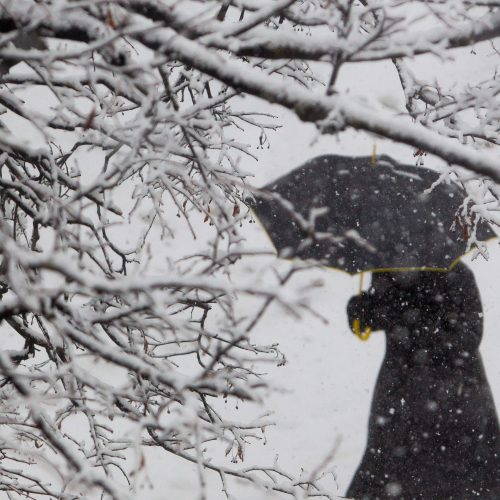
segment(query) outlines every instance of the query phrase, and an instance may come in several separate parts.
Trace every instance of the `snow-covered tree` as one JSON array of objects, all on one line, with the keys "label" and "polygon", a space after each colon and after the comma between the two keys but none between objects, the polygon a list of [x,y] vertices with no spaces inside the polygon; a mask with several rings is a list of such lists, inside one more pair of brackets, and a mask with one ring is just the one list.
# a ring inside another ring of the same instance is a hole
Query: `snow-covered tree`
[{"label": "snow-covered tree", "polygon": [[[412,146],[416,155],[431,153],[450,164],[442,179],[452,177],[473,190],[474,199],[464,220],[471,225],[481,218],[499,224],[500,170],[498,153],[500,118],[498,59],[494,38],[500,33],[500,2],[493,0],[0,0],[0,313],[2,344],[0,355],[0,489],[11,498],[90,498],[101,493],[108,499],[134,498],[146,448],[153,447],[196,465],[202,499],[206,474],[217,474],[229,499],[228,476],[299,498],[335,496],[314,482],[321,471],[297,480],[276,465],[243,465],[247,443],[260,438],[271,421],[266,415],[246,423],[227,416],[223,399],[261,401],[266,383],[257,368],[259,360],[283,361],[276,345],[256,345],[249,334],[273,301],[295,316],[309,308],[305,296],[284,286],[302,265],[272,274],[275,285],[264,284],[250,271],[231,280],[232,265],[247,254],[240,226],[252,220],[245,202],[253,189],[249,177],[254,159],[240,132],[256,133],[264,144],[270,131],[283,124],[254,107],[262,101],[290,109],[304,122],[313,122],[321,134],[336,134],[350,127]],[[348,65],[390,60],[406,102],[407,115],[372,108],[366,98],[337,89],[338,76]],[[412,71],[410,60],[429,53],[447,60],[458,49],[491,43],[491,75],[482,82],[460,81],[444,88]],[[237,308],[237,299],[249,295],[257,304],[251,316]],[[316,76],[318,68],[329,77],[323,82]],[[220,445],[222,459],[210,455]]]}]

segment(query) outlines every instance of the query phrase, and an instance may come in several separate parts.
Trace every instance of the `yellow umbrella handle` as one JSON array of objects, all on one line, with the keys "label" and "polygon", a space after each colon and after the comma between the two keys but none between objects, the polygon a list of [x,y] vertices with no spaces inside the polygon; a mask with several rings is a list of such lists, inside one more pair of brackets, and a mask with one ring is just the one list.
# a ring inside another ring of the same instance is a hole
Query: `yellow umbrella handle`
[{"label": "yellow umbrella handle", "polygon": [[[354,320],[352,328],[356,336],[362,341],[368,340],[372,332],[371,327],[367,326],[362,333],[361,329],[360,318]],[[362,293],[363,287],[363,272],[360,273],[359,291],[359,295],[363,294]]]},{"label": "yellow umbrella handle", "polygon": [[362,333],[361,328],[360,321],[359,319],[355,319],[353,323],[353,327],[352,327],[355,334],[361,341],[365,341],[368,340],[372,332],[372,330],[370,326],[365,327],[364,331]]}]

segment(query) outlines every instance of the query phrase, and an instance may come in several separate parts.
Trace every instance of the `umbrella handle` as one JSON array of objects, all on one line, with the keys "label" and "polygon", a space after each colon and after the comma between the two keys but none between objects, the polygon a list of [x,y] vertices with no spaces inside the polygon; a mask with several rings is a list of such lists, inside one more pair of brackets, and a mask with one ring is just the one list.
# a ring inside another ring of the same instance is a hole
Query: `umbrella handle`
[{"label": "umbrella handle", "polygon": [[371,327],[367,326],[362,333],[361,329],[360,320],[358,319],[354,319],[353,323],[352,328],[355,334],[361,341],[365,341],[368,340],[372,332],[372,331]]}]

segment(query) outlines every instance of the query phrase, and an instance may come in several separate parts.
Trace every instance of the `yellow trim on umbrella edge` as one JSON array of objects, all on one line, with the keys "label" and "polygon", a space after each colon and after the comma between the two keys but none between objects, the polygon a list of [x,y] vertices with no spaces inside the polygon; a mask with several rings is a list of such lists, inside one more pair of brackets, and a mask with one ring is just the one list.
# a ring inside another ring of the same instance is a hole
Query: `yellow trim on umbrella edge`
[{"label": "yellow trim on umbrella edge", "polygon": [[[448,272],[452,270],[464,256],[468,255],[473,249],[470,250],[454,259],[448,267],[430,267],[426,266],[404,267],[393,267],[381,268],[365,269],[355,272],[351,272],[328,265],[324,264],[319,264],[319,267],[329,269],[353,276],[366,272],[376,273],[389,272]],[[269,233],[258,217],[254,210],[250,208],[251,211],[254,216],[254,220],[262,227],[268,239],[273,247],[276,248]],[[303,259],[299,257],[281,257],[277,254],[276,256],[281,259],[290,261],[297,259],[305,261],[310,260],[316,260],[314,259]],[[483,241],[488,242],[500,238],[500,235],[496,235]]]}]

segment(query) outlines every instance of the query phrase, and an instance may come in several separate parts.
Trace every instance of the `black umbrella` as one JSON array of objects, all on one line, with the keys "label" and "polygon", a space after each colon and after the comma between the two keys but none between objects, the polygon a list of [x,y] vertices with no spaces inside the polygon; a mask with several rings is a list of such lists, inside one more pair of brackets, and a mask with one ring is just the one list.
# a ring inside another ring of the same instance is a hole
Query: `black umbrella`
[{"label": "black umbrella", "polygon": [[[456,183],[441,183],[427,191],[439,177],[436,172],[421,167],[403,166],[386,156],[380,156],[375,164],[370,157],[349,157],[326,155],[315,158],[264,187],[262,193],[255,198],[254,210],[281,256],[317,260],[330,267],[346,271],[352,274],[365,271],[447,270],[467,251],[471,225],[463,221],[458,211],[467,195]],[[473,228],[479,241],[496,236],[488,225],[480,222]]]}]

